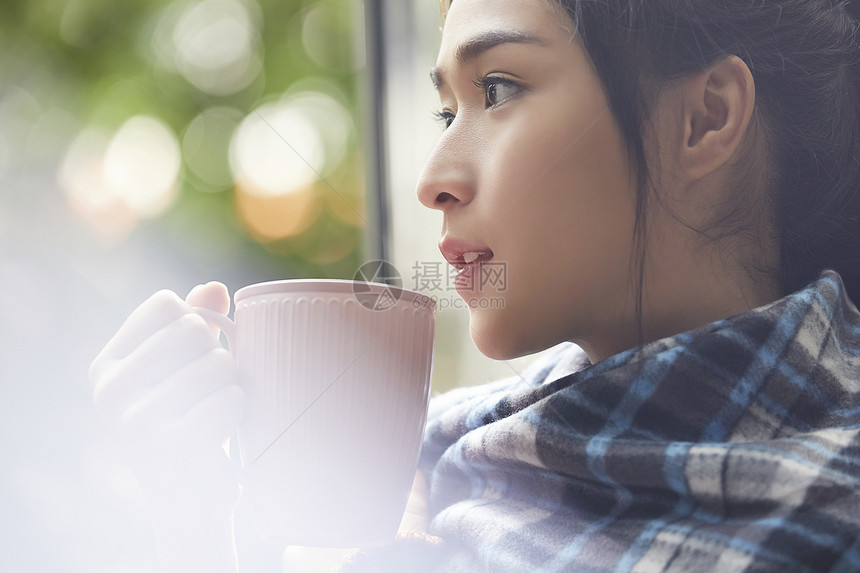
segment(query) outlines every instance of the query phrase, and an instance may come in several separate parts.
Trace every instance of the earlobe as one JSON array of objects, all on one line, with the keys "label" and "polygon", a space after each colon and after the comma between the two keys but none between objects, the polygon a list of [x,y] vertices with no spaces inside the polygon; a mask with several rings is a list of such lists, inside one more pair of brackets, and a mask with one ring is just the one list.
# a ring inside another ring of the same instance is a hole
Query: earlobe
[{"label": "earlobe", "polygon": [[750,124],[755,102],[755,89],[753,77],[747,65],[738,57],[730,56],[689,80],[686,87],[687,116],[685,121],[686,143],[682,152],[682,162],[691,179],[696,179],[711,173],[730,160],[739,149]]}]

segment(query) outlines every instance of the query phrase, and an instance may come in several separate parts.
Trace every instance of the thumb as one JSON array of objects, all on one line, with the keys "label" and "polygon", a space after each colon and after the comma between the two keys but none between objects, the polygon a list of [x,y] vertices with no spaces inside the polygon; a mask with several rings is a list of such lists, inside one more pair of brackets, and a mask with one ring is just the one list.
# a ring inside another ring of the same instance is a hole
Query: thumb
[{"label": "thumb", "polygon": [[213,281],[208,283],[195,286],[186,297],[186,302],[193,307],[204,307],[226,315],[229,311],[230,307],[230,302],[229,293],[227,288],[223,283]]},{"label": "thumb", "polygon": [[[213,281],[208,283],[195,286],[189,293],[186,298],[186,302],[193,307],[202,307],[227,315],[230,309],[230,302],[229,293],[227,288],[223,283]],[[216,326],[210,324],[212,333],[217,337],[220,329]]]}]

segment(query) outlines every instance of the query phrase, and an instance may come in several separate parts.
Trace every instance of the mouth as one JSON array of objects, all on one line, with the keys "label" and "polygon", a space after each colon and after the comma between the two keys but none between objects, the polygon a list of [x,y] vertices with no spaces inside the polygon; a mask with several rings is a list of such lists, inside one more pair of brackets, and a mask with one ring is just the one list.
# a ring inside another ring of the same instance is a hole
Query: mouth
[{"label": "mouth", "polygon": [[488,247],[480,246],[456,239],[448,237],[443,237],[439,244],[439,248],[447,262],[458,270],[458,275],[463,274],[467,269],[476,267],[483,263],[490,261],[494,255],[493,251]]},{"label": "mouth", "polygon": [[492,251],[470,251],[465,253],[455,262],[451,264],[458,269],[458,275],[463,274],[469,267],[476,267],[483,263],[490,261],[493,257]]}]

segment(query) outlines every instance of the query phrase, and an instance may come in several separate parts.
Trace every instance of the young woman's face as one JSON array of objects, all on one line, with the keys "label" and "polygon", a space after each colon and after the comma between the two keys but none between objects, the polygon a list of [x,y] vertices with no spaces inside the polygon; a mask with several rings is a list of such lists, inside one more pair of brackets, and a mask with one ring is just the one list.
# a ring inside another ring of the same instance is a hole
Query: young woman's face
[{"label": "young woman's face", "polygon": [[443,211],[444,219],[440,248],[448,261],[463,269],[457,290],[470,306],[472,339],[483,353],[493,358],[510,358],[543,349],[565,340],[577,341],[588,351],[590,346],[629,327],[633,309],[630,267],[636,193],[624,141],[599,82],[566,14],[547,0],[455,0],[447,17],[433,78],[441,99],[441,118],[447,127],[423,170],[417,193],[422,204]]}]

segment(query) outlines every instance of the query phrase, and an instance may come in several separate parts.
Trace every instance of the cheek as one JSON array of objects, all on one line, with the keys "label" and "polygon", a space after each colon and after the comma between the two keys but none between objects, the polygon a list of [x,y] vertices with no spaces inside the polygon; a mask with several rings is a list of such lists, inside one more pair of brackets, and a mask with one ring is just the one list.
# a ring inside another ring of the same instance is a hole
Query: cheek
[{"label": "cheek", "polygon": [[595,117],[573,111],[567,116],[534,113],[490,138],[496,144],[486,149],[484,180],[481,186],[488,196],[484,205],[487,215],[497,214],[492,231],[515,248],[519,245],[541,246],[544,252],[574,247],[593,247],[595,242],[627,245],[632,238],[633,217],[636,193],[631,183],[623,140],[612,118],[605,109]]},{"label": "cheek", "polygon": [[493,241],[507,265],[507,291],[498,294],[506,301],[504,311],[472,310],[473,339],[482,351],[496,358],[510,357],[533,351],[576,336],[592,328],[596,318],[607,313],[624,297],[628,287],[636,191],[630,183],[623,141],[610,117],[578,128],[573,121],[560,127],[558,122],[520,139],[519,149],[498,154],[493,162],[493,211],[504,214],[493,223]]}]

